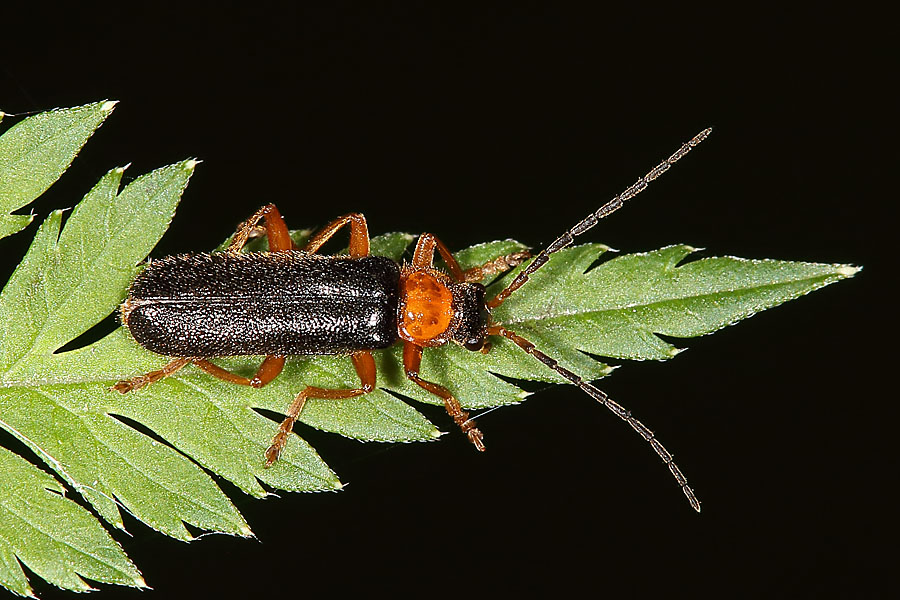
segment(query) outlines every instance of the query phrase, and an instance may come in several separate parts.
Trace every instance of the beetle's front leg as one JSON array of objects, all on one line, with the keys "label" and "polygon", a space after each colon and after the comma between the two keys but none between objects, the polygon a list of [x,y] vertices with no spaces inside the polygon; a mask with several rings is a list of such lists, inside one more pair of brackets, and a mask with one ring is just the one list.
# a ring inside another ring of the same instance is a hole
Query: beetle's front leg
[{"label": "beetle's front leg", "polygon": [[529,251],[521,251],[498,257],[479,266],[464,270],[460,266],[447,246],[438,238],[430,233],[425,233],[420,236],[414,253],[413,266],[419,268],[431,267],[433,263],[434,252],[437,251],[443,259],[452,277],[458,282],[479,282],[489,276],[502,273],[519,265],[532,256]]},{"label": "beetle's front leg", "polygon": [[445,408],[454,421],[467,436],[471,443],[480,451],[486,451],[482,432],[477,428],[474,420],[469,418],[469,413],[462,408],[459,402],[447,388],[420,378],[418,374],[420,366],[423,348],[409,342],[404,342],[403,355],[404,368],[407,378],[414,382],[427,391],[441,398],[444,402]]},{"label": "beetle's front leg", "polygon": [[299,393],[290,406],[286,417],[280,426],[271,444],[265,453],[266,459],[266,467],[272,466],[278,459],[285,446],[296,421],[309,398],[326,399],[346,399],[366,394],[375,389],[376,381],[376,366],[371,352],[361,351],[350,355],[361,384],[359,388],[351,389],[330,389],[308,386]]},{"label": "beetle's front leg", "polygon": [[466,282],[479,282],[488,277],[494,275],[501,274],[521,264],[533,256],[529,251],[525,250],[501,256],[489,261],[482,265],[468,269],[463,272],[463,277]]}]

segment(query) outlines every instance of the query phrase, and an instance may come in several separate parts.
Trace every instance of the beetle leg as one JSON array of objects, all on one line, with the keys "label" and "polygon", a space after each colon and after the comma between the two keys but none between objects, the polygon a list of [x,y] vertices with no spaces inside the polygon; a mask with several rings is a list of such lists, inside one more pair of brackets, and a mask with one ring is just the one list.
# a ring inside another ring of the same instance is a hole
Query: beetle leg
[{"label": "beetle leg", "polygon": [[429,268],[433,266],[434,251],[436,249],[444,260],[449,270],[451,275],[456,282],[461,282],[465,280],[464,272],[445,244],[438,238],[430,233],[423,233],[419,238],[414,253],[412,264],[414,268]]},{"label": "beetle leg", "polygon": [[269,467],[275,463],[283,450],[296,421],[309,398],[322,399],[344,399],[351,398],[366,394],[375,389],[376,379],[376,367],[371,352],[361,351],[352,354],[351,358],[360,381],[361,387],[354,389],[330,389],[308,386],[298,394],[288,409],[286,417],[280,426],[269,447],[265,452],[266,460],[265,466]]},{"label": "beetle leg", "polygon": [[369,255],[369,236],[366,219],[362,213],[352,213],[338,218],[329,224],[308,241],[304,250],[313,254],[342,227],[349,224],[351,228],[349,249],[351,258],[361,258]]},{"label": "beetle leg", "polygon": [[195,359],[191,362],[204,371],[222,380],[240,385],[244,385],[256,388],[260,388],[272,381],[281,373],[285,363],[285,357],[272,355],[265,358],[253,378],[248,378],[235,374],[204,359]]},{"label": "beetle leg", "polygon": [[449,390],[437,384],[421,379],[418,374],[423,348],[409,342],[404,342],[403,353],[403,360],[405,373],[408,379],[412,381],[429,392],[443,399],[446,410],[463,432],[479,451],[485,451],[485,446],[483,442],[483,435],[477,427],[475,421],[469,418],[469,414],[463,409],[458,401]]},{"label": "beetle leg", "polygon": [[191,359],[183,358],[176,358],[159,370],[153,371],[143,375],[136,376],[130,379],[117,382],[111,389],[124,394],[130,391],[140,389],[150,384],[160,380],[173,374],[188,364]]},{"label": "beetle leg", "polygon": [[262,207],[247,220],[239,226],[228,247],[225,251],[234,254],[240,253],[241,249],[253,235],[260,220],[265,219],[265,228],[269,245],[269,250],[273,252],[294,249],[295,247],[283,218],[274,204],[269,204]]},{"label": "beetle leg", "polygon": [[500,274],[505,272],[519,265],[532,256],[530,252],[525,250],[498,257],[480,266],[471,268],[464,271],[464,280],[468,282],[479,282],[489,276]]},{"label": "beetle leg", "polygon": [[281,373],[286,359],[282,356],[267,356],[262,363],[253,378],[248,379],[230,372],[204,359],[179,358],[175,359],[159,370],[117,382],[111,389],[124,393],[142,388],[171,375],[191,362],[206,372],[219,378],[232,383],[259,388],[274,380]]},{"label": "beetle leg", "polygon": [[532,256],[529,251],[515,252],[492,260],[480,266],[468,269],[464,271],[454,257],[447,246],[438,238],[430,233],[423,233],[419,239],[413,257],[413,267],[418,268],[428,268],[433,266],[433,260],[435,249],[440,254],[452,276],[456,282],[478,282],[491,275],[502,273],[520,264]]}]

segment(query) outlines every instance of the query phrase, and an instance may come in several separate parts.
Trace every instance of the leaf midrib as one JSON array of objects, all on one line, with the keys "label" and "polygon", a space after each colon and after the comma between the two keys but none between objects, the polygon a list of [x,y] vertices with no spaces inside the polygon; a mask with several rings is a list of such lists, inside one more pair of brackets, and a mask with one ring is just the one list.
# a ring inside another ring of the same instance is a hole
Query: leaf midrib
[{"label": "leaf midrib", "polygon": [[733,287],[702,294],[686,294],[675,296],[671,296],[649,302],[641,302],[597,309],[563,311],[551,313],[545,313],[527,318],[502,321],[506,324],[526,324],[560,318],[597,315],[605,313],[613,313],[635,308],[652,308],[672,302],[710,298],[718,298],[744,291],[748,291],[775,288],[782,286],[812,281],[819,279],[824,280],[840,276],[832,273],[798,278],[772,283],[750,285],[743,287]]}]

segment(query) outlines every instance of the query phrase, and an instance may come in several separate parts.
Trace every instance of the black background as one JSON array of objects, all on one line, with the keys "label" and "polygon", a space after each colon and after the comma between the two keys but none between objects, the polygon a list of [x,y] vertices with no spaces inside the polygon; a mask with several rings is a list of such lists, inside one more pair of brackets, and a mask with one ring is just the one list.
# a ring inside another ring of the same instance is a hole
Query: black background
[{"label": "black background", "polygon": [[[681,241],[720,255],[863,264],[862,274],[705,338],[674,342],[690,349],[672,361],[627,364],[601,386],[654,429],[673,452],[704,504],[696,516],[644,441],[574,388],[545,388],[522,405],[495,411],[480,421],[490,451],[476,454],[438,409],[422,408],[451,434],[430,445],[367,445],[314,431],[303,432],[349,486],[341,494],[293,495],[257,502],[226,486],[258,537],[256,541],[213,536],[185,545],[130,521],[131,538],[117,536],[156,592],[103,587],[102,597],[171,598],[202,594],[392,594],[481,597],[494,593],[739,596],[879,596],[887,593],[889,502],[897,476],[889,414],[896,400],[887,354],[893,347],[893,300],[884,285],[895,195],[884,184],[898,164],[887,113],[897,50],[878,30],[879,14],[778,12],[690,12],[679,6],[626,13],[528,5],[421,10],[388,5],[311,10],[265,4],[200,3],[130,11],[108,4],[30,14],[5,10],[0,107],[12,114],[114,98],[122,102],[60,182],[32,205],[41,218],[52,208],[72,206],[107,169],[131,162],[130,178],[187,157],[202,158],[171,229],[153,255],[212,248],[260,204],[276,201],[292,227],[314,227],[348,211],[365,211],[371,231],[436,232],[452,249],[509,236],[539,247],[629,184],[705,126],[716,127],[710,139],[625,209],[584,237],[630,253]],[[35,226],[0,243],[4,281],[27,247]],[[33,577],[40,597],[64,595]]]}]

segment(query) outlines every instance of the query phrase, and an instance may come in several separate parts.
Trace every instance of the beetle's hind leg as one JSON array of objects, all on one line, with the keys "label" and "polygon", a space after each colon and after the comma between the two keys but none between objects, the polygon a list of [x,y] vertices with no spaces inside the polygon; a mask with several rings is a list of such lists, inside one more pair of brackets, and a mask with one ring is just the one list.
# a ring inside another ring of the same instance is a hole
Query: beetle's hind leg
[{"label": "beetle's hind leg", "polygon": [[230,372],[204,359],[194,358],[176,358],[159,370],[118,382],[111,389],[123,394],[135,390],[140,389],[150,384],[172,375],[188,364],[192,363],[206,372],[220,379],[233,383],[258,388],[262,387],[276,378],[282,370],[286,359],[282,356],[266,356],[256,373],[251,379]]},{"label": "beetle's hind leg", "polygon": [[225,252],[238,254],[250,238],[257,234],[259,221],[265,218],[265,232],[268,238],[269,250],[273,252],[295,249],[295,245],[291,239],[289,231],[280,213],[274,204],[269,204],[262,207],[247,220],[239,226]]},{"label": "beetle's hind leg", "polygon": [[265,453],[266,459],[265,467],[270,467],[277,461],[287,442],[294,425],[308,399],[344,399],[351,398],[366,394],[375,389],[376,379],[376,366],[371,353],[367,351],[361,351],[350,355],[361,384],[359,388],[351,389],[330,389],[308,386],[298,394],[288,409],[287,415]]},{"label": "beetle's hind leg", "polygon": [[111,389],[124,394],[134,390],[140,389],[150,384],[160,380],[173,374],[191,362],[189,358],[176,358],[159,370],[153,371],[146,374],[133,377],[127,380],[122,380],[116,383]]},{"label": "beetle's hind leg", "polygon": [[199,368],[207,373],[225,381],[235,384],[249,386],[255,388],[261,388],[276,378],[282,372],[285,362],[285,356],[280,356],[270,355],[265,358],[258,369],[255,375],[251,378],[247,378],[236,374],[216,365],[205,359],[193,359],[192,362]]}]

